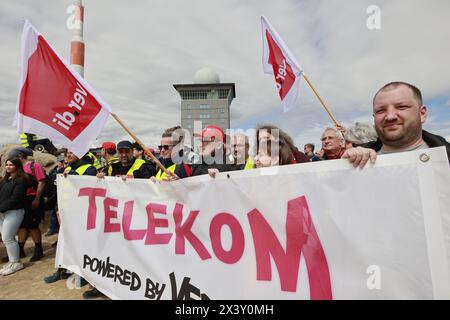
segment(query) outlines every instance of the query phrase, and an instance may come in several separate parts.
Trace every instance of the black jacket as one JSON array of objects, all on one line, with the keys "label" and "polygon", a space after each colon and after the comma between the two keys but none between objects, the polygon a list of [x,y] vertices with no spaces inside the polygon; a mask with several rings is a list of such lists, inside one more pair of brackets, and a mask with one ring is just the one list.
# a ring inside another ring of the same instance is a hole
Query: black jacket
[{"label": "black jacket", "polygon": [[0,184],[0,212],[4,213],[9,210],[15,210],[24,208],[24,204],[26,203],[26,191],[30,184],[23,178],[19,177],[17,178],[11,178],[7,181],[2,181]]},{"label": "black jacket", "polygon": [[[181,178],[185,178],[191,176],[191,172],[192,172],[191,168],[186,163],[182,163],[176,165],[174,173],[181,179]],[[163,166],[167,169],[173,165],[174,165],[172,159],[166,159],[160,158],[159,160]],[[161,170],[158,166],[157,174]]]},{"label": "black jacket", "polygon": [[[146,163],[142,164],[140,168],[137,170],[133,172],[133,174],[134,178],[147,179],[148,179],[152,176],[156,175],[156,170],[150,163],[146,162]],[[111,176],[116,176],[127,175],[128,172],[136,160],[134,157],[131,163],[131,164],[125,167],[119,162],[111,164],[112,169],[112,173]]]},{"label": "black jacket", "polygon": [[[450,143],[446,141],[443,137],[436,135],[430,133],[424,130],[422,130],[422,137],[429,147],[432,148],[436,147],[445,146],[446,147],[447,155],[449,159],[449,164],[450,162]],[[378,139],[378,140],[361,145],[361,147],[369,148],[374,150],[378,152],[382,147],[382,143],[380,139]]]},{"label": "black jacket", "polygon": [[208,169],[218,169],[219,172],[224,172],[231,171],[240,170],[240,166],[236,164],[227,164],[226,162],[226,158],[225,154],[223,160],[222,164],[209,164],[203,163],[193,164],[192,167],[192,176],[196,176],[206,174],[208,174]]},{"label": "black jacket", "polygon": [[97,174],[97,169],[92,165],[92,161],[91,159],[87,157],[83,157],[83,158],[76,162],[68,165],[71,169],[68,173],[68,175],[78,175],[78,173],[76,171],[79,167],[83,165],[90,164],[91,166],[87,168],[83,175],[96,176]]}]

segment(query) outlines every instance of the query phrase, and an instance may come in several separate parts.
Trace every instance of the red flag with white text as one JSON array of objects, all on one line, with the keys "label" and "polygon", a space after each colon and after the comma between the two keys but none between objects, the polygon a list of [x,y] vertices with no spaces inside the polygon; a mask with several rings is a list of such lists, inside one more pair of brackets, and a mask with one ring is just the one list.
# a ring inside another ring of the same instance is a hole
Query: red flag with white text
[{"label": "red flag with white text", "polygon": [[22,46],[21,69],[18,101],[15,122],[19,133],[26,132],[49,138],[53,141],[61,144],[80,157],[86,153],[102,130],[111,111],[109,106],[79,74],[64,62],[37,30],[33,27],[29,21],[25,21],[22,37]]},{"label": "red flag with white text", "polygon": [[275,79],[276,85],[282,104],[284,112],[287,112],[292,107],[296,100],[298,95],[299,83],[303,71],[293,55],[280,36],[264,16],[261,16],[263,47],[263,69],[265,73],[273,74]]}]

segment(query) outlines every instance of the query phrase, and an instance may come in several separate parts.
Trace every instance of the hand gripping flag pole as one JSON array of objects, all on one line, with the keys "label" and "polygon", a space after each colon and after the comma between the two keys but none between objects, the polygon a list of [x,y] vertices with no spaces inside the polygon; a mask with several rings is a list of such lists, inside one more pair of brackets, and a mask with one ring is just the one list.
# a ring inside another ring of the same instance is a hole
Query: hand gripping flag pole
[{"label": "hand gripping flag pole", "polygon": [[304,78],[315,94],[318,99],[337,127],[340,125],[320,95],[304,72],[291,52],[283,40],[265,17],[261,16],[262,33],[263,43],[263,69],[265,73],[273,74],[275,79],[276,85],[282,104],[284,112],[289,111],[298,96],[298,89],[301,76]]},{"label": "hand gripping flag pole", "polygon": [[119,124],[143,149],[145,153],[146,154],[150,156],[151,158],[162,171],[166,173],[166,175],[172,176],[173,174],[162,165],[161,163],[153,154],[141,141],[115,113],[111,113],[111,115]]}]

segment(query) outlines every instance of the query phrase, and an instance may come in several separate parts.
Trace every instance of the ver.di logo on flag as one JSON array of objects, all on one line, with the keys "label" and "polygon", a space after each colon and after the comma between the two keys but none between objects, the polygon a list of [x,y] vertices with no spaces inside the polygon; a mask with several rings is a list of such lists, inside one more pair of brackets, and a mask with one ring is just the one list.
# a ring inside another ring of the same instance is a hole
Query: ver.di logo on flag
[{"label": "ver.di logo on flag", "polygon": [[22,36],[22,67],[21,82],[17,107],[17,126],[19,131],[39,134],[48,137],[70,149],[80,157],[85,153],[104,127],[111,109],[95,92],[83,78],[65,64],[49,44],[30,23],[26,20]]},{"label": "ver.di logo on flag", "polygon": [[295,102],[298,95],[299,83],[303,71],[286,45],[279,35],[263,15],[261,18],[263,45],[263,69],[265,73],[273,74],[275,79],[276,87],[280,96],[284,112],[287,112]]},{"label": "ver.di logo on flag", "polygon": [[21,91],[19,110],[21,114],[33,118],[50,126],[65,136],[72,141],[86,128],[97,115],[102,108],[95,98],[87,92],[59,59],[42,36],[39,36],[37,48],[28,61],[28,71],[26,80]]}]

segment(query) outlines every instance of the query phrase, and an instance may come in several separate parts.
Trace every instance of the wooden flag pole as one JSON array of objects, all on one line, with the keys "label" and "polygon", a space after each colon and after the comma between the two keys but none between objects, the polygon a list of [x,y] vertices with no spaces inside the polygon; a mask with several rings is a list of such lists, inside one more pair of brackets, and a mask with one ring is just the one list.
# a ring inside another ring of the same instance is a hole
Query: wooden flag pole
[{"label": "wooden flag pole", "polygon": [[340,126],[338,122],[332,113],[326,105],[324,101],[319,94],[307,76],[303,72],[303,76],[306,81],[313,91],[321,103],[324,108],[331,118],[335,124],[336,128]]},{"label": "wooden flag pole", "polygon": [[150,156],[160,169],[168,175],[174,175],[164,167],[161,163],[152,153],[140,140],[122,121],[115,113],[111,113],[112,116],[122,127],[143,149],[146,154]]}]

